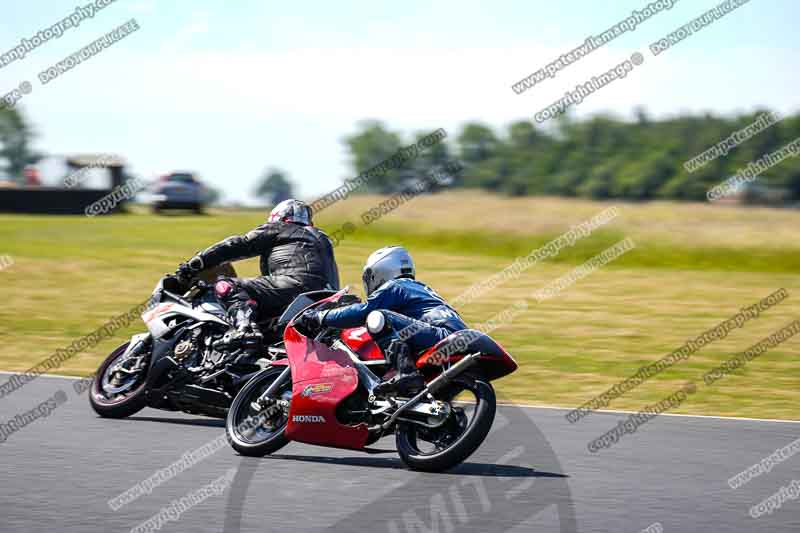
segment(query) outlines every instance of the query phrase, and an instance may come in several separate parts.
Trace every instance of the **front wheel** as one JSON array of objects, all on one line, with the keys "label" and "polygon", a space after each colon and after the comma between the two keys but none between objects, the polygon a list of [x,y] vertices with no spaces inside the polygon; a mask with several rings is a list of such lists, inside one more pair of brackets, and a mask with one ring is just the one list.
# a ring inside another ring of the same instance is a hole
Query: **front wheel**
[{"label": "front wheel", "polygon": [[484,441],[492,426],[496,410],[496,399],[493,387],[481,378],[466,375],[457,378],[436,395],[437,399],[449,403],[451,407],[451,413],[447,420],[438,428],[430,428],[408,422],[404,422],[398,425],[396,436],[397,450],[403,462],[413,470],[432,472],[440,472],[450,469],[466,460]]},{"label": "front wheel", "polygon": [[[102,417],[111,418],[125,418],[134,414],[146,407],[145,381],[148,356],[145,352],[122,358],[130,343],[125,343],[112,352],[103,362],[98,369],[91,387],[89,397],[90,404],[94,411]],[[145,351],[148,347],[142,346],[139,351]]]},{"label": "front wheel", "polygon": [[272,404],[262,408],[255,403],[261,395],[277,380],[286,367],[266,368],[255,376],[240,390],[229,409],[226,421],[226,431],[229,443],[240,455],[261,457],[276,452],[290,442],[284,433],[288,422],[289,403],[292,395],[292,382],[290,378],[279,387]]}]

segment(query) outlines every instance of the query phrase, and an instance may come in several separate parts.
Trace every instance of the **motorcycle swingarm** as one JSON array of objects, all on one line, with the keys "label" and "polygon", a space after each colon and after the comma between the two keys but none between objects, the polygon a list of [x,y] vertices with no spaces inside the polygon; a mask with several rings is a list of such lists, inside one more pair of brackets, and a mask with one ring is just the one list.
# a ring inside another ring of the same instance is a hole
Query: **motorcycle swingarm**
[{"label": "motorcycle swingarm", "polygon": [[[440,426],[445,423],[450,414],[451,410],[448,404],[434,400],[433,402],[421,402],[409,407],[403,411],[402,416],[398,416],[396,420],[408,422],[431,428],[435,428]],[[377,409],[371,409],[371,414],[376,415],[386,412],[397,405],[387,400],[378,400],[372,403]],[[432,418],[435,422],[431,423]]]}]

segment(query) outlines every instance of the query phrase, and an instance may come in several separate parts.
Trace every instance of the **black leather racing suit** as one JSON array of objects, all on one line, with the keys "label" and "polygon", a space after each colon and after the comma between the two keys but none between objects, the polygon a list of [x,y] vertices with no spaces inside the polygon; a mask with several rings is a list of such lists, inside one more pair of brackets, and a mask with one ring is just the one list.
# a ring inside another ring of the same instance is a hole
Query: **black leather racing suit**
[{"label": "black leather racing suit", "polygon": [[339,275],[331,241],[323,231],[315,227],[285,222],[272,222],[260,226],[242,236],[232,236],[210,247],[199,254],[203,260],[205,268],[217,266],[225,261],[235,261],[260,256],[261,277],[232,280],[257,302],[259,320],[279,316],[298,295],[304,292],[325,289],[339,290]]}]

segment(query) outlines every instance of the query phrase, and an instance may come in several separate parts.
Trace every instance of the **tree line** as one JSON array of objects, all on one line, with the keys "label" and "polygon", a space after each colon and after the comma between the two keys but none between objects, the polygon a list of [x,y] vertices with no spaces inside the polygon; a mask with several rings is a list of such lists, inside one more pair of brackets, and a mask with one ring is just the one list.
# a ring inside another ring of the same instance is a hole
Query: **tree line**
[{"label": "tree line", "polygon": [[[390,194],[404,191],[423,175],[457,164],[463,169],[449,181],[449,187],[480,189],[513,196],[550,195],[601,199],[616,198],[632,200],[669,199],[703,201],[709,189],[738,173],[763,156],[776,151],[800,138],[800,114],[779,117],[764,108],[752,112],[730,116],[684,114],[662,119],[652,119],[641,109],[629,121],[603,114],[579,121],[565,115],[542,127],[526,120],[517,121],[500,130],[481,122],[467,122],[443,141],[419,150],[418,156],[368,182],[359,192]],[[355,132],[344,137],[343,142],[350,157],[351,177],[390,158],[402,148],[425,137],[430,131],[419,132],[407,139],[378,120],[359,122]],[[0,108],[0,170],[13,178],[18,177],[26,165],[33,163],[40,157],[31,147],[33,132],[17,109]],[[790,157],[764,171],[754,182],[761,186],[782,191],[791,202],[800,201],[800,157]],[[255,195],[273,202],[293,195],[295,187],[285,171],[271,166],[256,182]],[[770,125],[700,165],[690,161],[758,121],[766,114],[776,118]]]},{"label": "tree line", "polygon": [[[402,188],[406,176],[457,159],[465,168],[456,178],[453,186],[480,189],[514,196],[543,195],[582,197],[599,199],[618,198],[633,200],[671,199],[704,201],[709,189],[741,171],[763,156],[781,149],[800,138],[800,115],[780,117],[765,109],[729,117],[711,115],[684,115],[655,120],[639,109],[632,120],[623,120],[605,114],[582,120],[562,117],[546,128],[537,127],[530,121],[517,121],[500,131],[484,123],[472,122],[463,125],[455,136],[438,145],[408,166],[369,184],[370,191],[386,194]],[[358,133],[345,138],[354,169],[366,168],[394,152],[403,143],[400,135],[389,130],[381,122],[361,123]],[[791,157],[763,172],[755,181],[762,186],[783,190],[792,201],[800,200],[800,158]],[[699,165],[691,160],[727,140],[729,146]],[[741,142],[730,147],[732,134],[750,127],[751,136],[737,135]],[[764,121],[764,115],[775,117],[774,121]]]}]

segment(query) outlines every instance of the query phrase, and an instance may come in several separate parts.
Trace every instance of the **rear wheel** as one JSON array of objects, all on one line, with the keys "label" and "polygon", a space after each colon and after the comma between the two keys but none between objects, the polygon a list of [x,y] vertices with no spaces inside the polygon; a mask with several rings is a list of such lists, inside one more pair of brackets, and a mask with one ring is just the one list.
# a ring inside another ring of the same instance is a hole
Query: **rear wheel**
[{"label": "rear wheel", "polygon": [[397,450],[404,463],[412,469],[430,472],[441,472],[456,466],[468,458],[483,443],[491,428],[496,410],[496,398],[492,386],[481,378],[466,375],[458,378],[451,384],[435,395],[438,400],[446,402],[451,405],[451,414],[443,424],[435,429],[404,421],[398,425],[396,436]]},{"label": "rear wheel", "polygon": [[90,404],[95,412],[102,417],[113,418],[124,418],[134,414],[146,406],[145,381],[149,347],[145,346],[141,349],[143,353],[122,358],[130,343],[125,343],[112,352],[99,367],[91,387],[89,397]]},{"label": "rear wheel", "polygon": [[285,436],[292,390],[292,380],[288,380],[280,386],[273,400],[280,400],[286,404],[273,403],[265,408],[254,406],[259,397],[274,383],[283,372],[286,367],[274,367],[265,370],[255,376],[240,390],[229,409],[226,421],[226,433],[231,446],[241,455],[261,457],[279,450],[290,442]]}]

